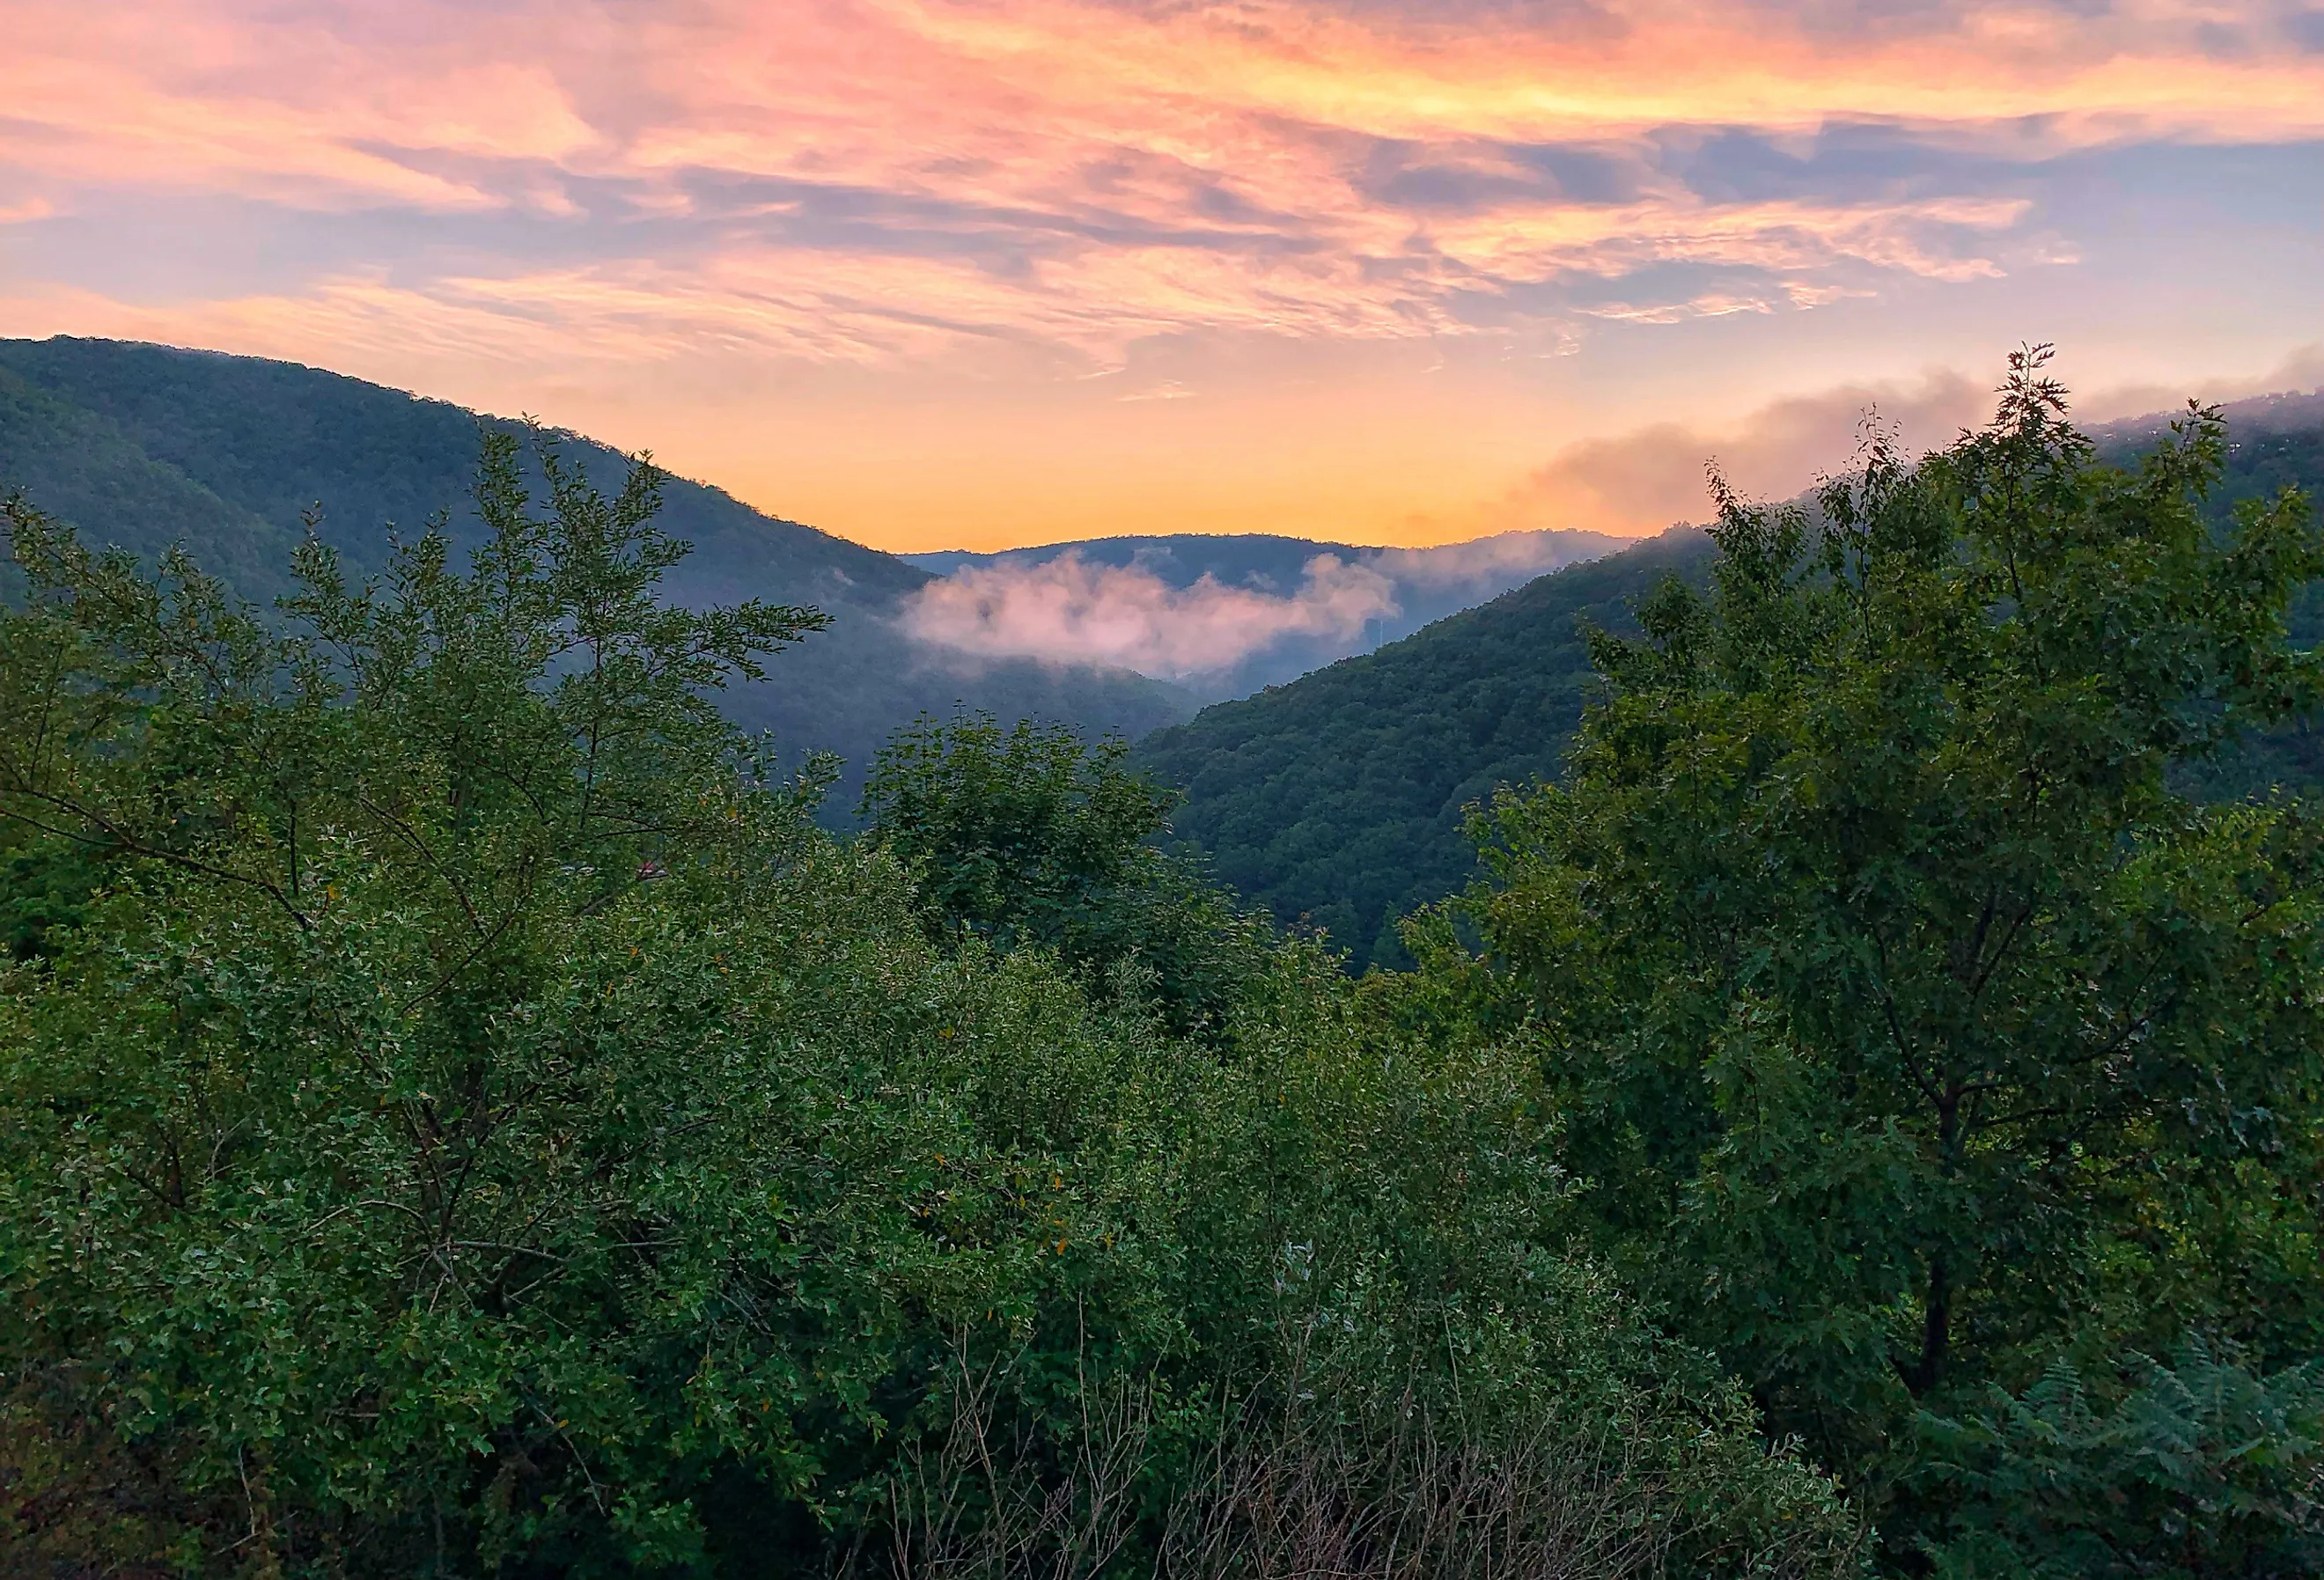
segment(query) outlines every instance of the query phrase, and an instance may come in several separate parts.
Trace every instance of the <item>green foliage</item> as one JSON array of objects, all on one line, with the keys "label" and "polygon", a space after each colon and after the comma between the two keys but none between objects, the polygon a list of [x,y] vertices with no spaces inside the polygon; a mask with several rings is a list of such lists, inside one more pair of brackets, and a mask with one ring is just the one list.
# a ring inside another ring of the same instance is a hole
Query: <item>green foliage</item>
[{"label": "green foliage", "polygon": [[[655,529],[659,477],[640,466],[609,495],[545,449],[529,468],[493,440],[477,499],[492,534],[464,570],[439,531],[401,545],[375,582],[351,582],[323,544],[303,545],[276,618],[260,619],[176,556],[152,578],[17,503],[8,523],[30,596],[0,611],[0,827],[18,850],[86,849],[97,872],[0,979],[0,1559],[11,1572],[254,1575],[1248,1574],[1315,1569],[1332,1531],[1368,1531],[1363,1573],[1516,1575],[1443,1515],[1489,1506],[1517,1548],[1582,1575],[1637,1573],[1657,1556],[1702,1573],[1832,1575],[1849,1564],[1853,1518],[1826,1482],[1755,1438],[1749,1408],[1699,1356],[1659,1339],[1605,1270],[1570,1252],[1572,1204],[1530,1051],[1348,981],[1314,947],[1253,940],[1201,1044],[1120,996],[1096,1002],[1046,947],[1003,929],[933,943],[911,878],[877,842],[838,843],[810,821],[816,782],[778,779],[713,699],[816,623],[799,607],[672,608],[654,593],[684,549]],[[1019,756],[1032,788],[987,785],[986,802],[1115,839],[1144,820],[1112,758],[1036,735]],[[971,804],[938,794],[933,828],[960,828]]]},{"label": "green foliage", "polygon": [[1141,859],[1148,841],[1164,829],[1175,797],[1122,766],[1127,744],[1115,737],[1090,750],[1069,729],[1022,721],[1005,733],[990,716],[971,716],[946,723],[925,718],[891,738],[874,765],[861,809],[872,832],[909,865],[926,867],[921,892],[947,926],[967,928],[1006,944],[1019,938],[1052,945],[1109,892],[1145,879],[1154,864]]},{"label": "green foliage", "polygon": [[931,926],[938,936],[973,935],[1003,947],[1028,945],[1053,950],[1103,992],[1127,984],[1156,1003],[1175,1032],[1215,1031],[1265,950],[1266,931],[1188,859],[1153,848],[1176,797],[1125,765],[1126,744],[1115,737],[1090,749],[1069,729],[1022,721],[1005,733],[990,716],[964,716],[945,723],[926,718],[894,736],[874,762],[861,810],[870,835],[913,872]]},{"label": "green foliage", "polygon": [[2066,1361],[2089,1368],[2210,1333],[2273,1365],[2324,1351],[2312,1195],[2323,1161],[2319,824],[2298,803],[2201,807],[2172,790],[2175,772],[2316,704],[2320,661],[2287,642],[2286,607],[2324,568],[2324,538],[2296,494],[2244,504],[2223,536],[2204,515],[2225,442],[2216,413],[2193,411],[2134,474],[2100,466],[2033,356],[2015,363],[1996,424],[1914,467],[1876,448],[1861,475],[1823,492],[1820,520],[1722,497],[1711,594],[1669,582],[1639,609],[1643,640],[1594,639],[1611,699],[1585,720],[1567,785],[1503,795],[1480,826],[1499,884],[1474,902],[1511,992],[1527,1007],[1603,1252],[1755,1389],[1775,1430],[1795,1432],[1877,1511],[1893,1554],[1997,1514],[1964,1507],[2002,1483],[1931,1483],[1909,1450],[1921,1413],[1961,1417]]},{"label": "green foliage", "polygon": [[511,436],[487,438],[476,502],[492,534],[466,577],[452,568],[448,539],[434,527],[396,551],[383,587],[350,588],[331,550],[310,538],[292,556],[301,590],[281,601],[293,634],[254,618],[174,550],[152,581],[120,550],[97,555],[19,499],[6,505],[14,559],[30,583],[30,609],[7,621],[0,704],[0,792],[14,820],[51,837],[180,865],[263,892],[303,929],[317,907],[302,827],[366,824],[407,847],[416,894],[466,925],[479,957],[499,949],[553,860],[585,867],[609,896],[702,835],[705,808],[730,802],[732,734],[709,696],[733,678],[761,679],[761,658],[821,627],[816,610],[750,604],[698,614],[656,603],[653,585],[686,549],[652,526],[662,478],[642,462],[611,501],[564,465],[553,442],[538,446],[553,510],[532,516]]},{"label": "green foliage", "polygon": [[[1414,899],[1463,749],[1553,751],[1563,731],[1521,730],[1602,686],[1555,783],[1502,794],[1474,823],[1495,881],[1403,924],[1405,971],[1351,977],[1316,938],[1277,935],[1167,844],[1178,807],[1119,742],[964,711],[904,729],[872,767],[853,841],[816,826],[828,762],[790,775],[720,705],[823,639],[818,607],[669,597],[687,562],[649,464],[608,478],[543,436],[486,439],[468,539],[439,522],[367,567],[304,536],[264,616],[164,542],[102,552],[18,498],[0,642],[0,1567],[48,1574],[1167,1576],[1648,1575],[2290,1576],[2323,1564],[2324,821],[2260,785],[2324,688],[2307,622],[2324,535],[2296,493],[2218,506],[2237,455],[2206,409],[2128,471],[2107,466],[2029,354],[1990,429],[1916,465],[1880,449],[1805,510],[1721,503],[1711,535],[1564,575],[1324,679],[1351,725],[1382,677],[1416,680],[1372,737],[1429,755],[1421,800],[1367,825],[1362,781],[1247,739],[1205,769],[1351,796],[1349,841],[1316,848],[1318,881],[1392,827],[1370,919]],[[80,430],[99,463],[143,407]],[[1423,726],[1446,684],[1474,707]]]},{"label": "green foliage", "polygon": [[103,856],[85,845],[56,838],[30,838],[0,853],[0,941],[8,957],[25,961],[47,952],[52,934],[61,934],[79,926],[105,878]]},{"label": "green foliage", "polygon": [[2154,1576],[2286,1575],[2313,1574],[2324,1564],[2324,1506],[2319,1506],[2316,1466],[2324,1433],[2324,1389],[2313,1360],[2262,1377],[2196,1340],[2168,1367],[2138,1356],[2125,1369],[2137,1382],[2104,1409],[2072,1364],[2058,1362],[2020,1396],[1994,1386],[1968,1419],[1927,1422],[1926,1477],[1961,1490],[1954,1531],[1929,1554],[1939,1575]]}]

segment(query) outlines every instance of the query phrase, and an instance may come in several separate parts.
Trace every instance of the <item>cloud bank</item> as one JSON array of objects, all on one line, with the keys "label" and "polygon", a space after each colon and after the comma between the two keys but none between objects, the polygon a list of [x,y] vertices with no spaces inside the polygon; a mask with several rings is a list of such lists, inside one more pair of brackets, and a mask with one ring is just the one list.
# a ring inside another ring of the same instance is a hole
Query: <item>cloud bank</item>
[{"label": "cloud bank", "polygon": [[[1786,498],[1849,467],[1877,426],[1911,454],[1939,448],[1991,419],[1996,397],[1989,382],[1937,369],[1913,380],[1844,385],[1768,402],[1729,426],[1712,428],[1671,422],[1570,443],[1536,470],[1490,513],[1502,518],[1534,519],[1547,514],[1578,527],[1630,535],[1708,518],[1707,471],[1715,468],[1746,497]],[[2258,377],[2211,379],[2190,388],[2144,384],[2103,389],[2073,398],[2072,415],[2084,425],[2181,409],[2189,397],[2221,402],[2324,385],[2324,346],[2298,348]]]},{"label": "cloud bank", "polygon": [[1986,385],[1952,373],[1936,372],[1911,383],[1844,386],[1770,402],[1729,428],[1708,430],[1680,423],[1658,423],[1624,434],[1574,442],[1562,448],[1501,504],[1503,513],[1526,518],[1550,509],[1576,525],[1630,534],[1708,517],[1707,469],[1714,467],[1747,497],[1789,497],[1848,464],[1864,439],[1868,423],[1878,423],[1914,452],[1941,446],[1988,416],[1992,400]]},{"label": "cloud bank", "polygon": [[907,607],[905,627],[924,641],[979,656],[1019,656],[1115,666],[1174,679],[1225,670],[1291,637],[1346,643],[1361,637],[1367,623],[1398,613],[1394,583],[1381,571],[1324,553],[1307,562],[1299,587],[1287,596],[1223,584],[1209,575],[1182,588],[1138,566],[1093,565],[1074,551],[1041,563],[971,566],[926,587]]},{"label": "cloud bank", "polygon": [[920,590],[905,607],[905,627],[923,641],[961,652],[1114,665],[1227,693],[1289,677],[1407,633],[1426,622],[1488,599],[1546,572],[1618,546],[1617,541],[1572,532],[1519,531],[1437,548],[1359,550],[1352,559],[1328,551],[1309,557],[1291,590],[1228,582],[1207,571],[1187,583],[1158,574],[1146,556],[1133,555],[1129,564],[1097,563],[1075,548],[1040,558],[1039,551],[966,565]]},{"label": "cloud bank", "polygon": [[1365,562],[1388,576],[1408,596],[1446,592],[1480,601],[1545,573],[1620,546],[1617,541],[1572,531],[1532,530],[1503,532],[1466,541],[1418,549],[1392,548],[1377,550]]}]

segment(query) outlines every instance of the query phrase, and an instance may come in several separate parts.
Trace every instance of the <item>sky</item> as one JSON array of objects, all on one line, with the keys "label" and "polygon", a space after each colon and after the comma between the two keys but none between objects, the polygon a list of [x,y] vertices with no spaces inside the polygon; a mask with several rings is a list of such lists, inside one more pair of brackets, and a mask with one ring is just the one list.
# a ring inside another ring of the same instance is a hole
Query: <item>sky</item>
[{"label": "sky", "polygon": [[288,358],[637,448],[773,513],[892,550],[1000,547],[1143,531],[1277,531],[1356,543],[1425,545],[1527,528],[1642,532],[1703,514],[1703,467],[1715,460],[1748,493],[1787,494],[1846,460],[1868,410],[1923,445],[1978,420],[2011,347],[2049,340],[2089,418],[2324,382],[2324,13],[2312,0],[0,0],[0,336],[111,335]]}]

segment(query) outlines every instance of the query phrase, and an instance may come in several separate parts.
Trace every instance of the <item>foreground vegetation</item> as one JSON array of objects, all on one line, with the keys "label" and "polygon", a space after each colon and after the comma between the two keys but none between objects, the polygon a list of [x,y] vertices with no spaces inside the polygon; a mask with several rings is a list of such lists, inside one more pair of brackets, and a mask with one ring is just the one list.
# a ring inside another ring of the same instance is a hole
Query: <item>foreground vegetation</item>
[{"label": "foreground vegetation", "polygon": [[1913,467],[1884,453],[1819,500],[1821,522],[1722,498],[1711,593],[1671,584],[1640,608],[1641,641],[1595,644],[1612,697],[1582,731],[1569,785],[1505,796],[1479,821],[1499,880],[1473,905],[1536,1047],[1600,1252],[1686,1337],[1711,1348],[1881,1525],[1890,1555],[1960,1574],[2299,1574],[2319,1564],[2324,1291],[2318,1261],[2324,1082],[2324,823],[2301,801],[2204,805],[2180,792],[2238,741],[2315,707],[2324,661],[2286,642],[2286,608],[2324,569],[2324,537],[2298,495],[2245,504],[2222,537],[2201,509],[2225,458],[2220,424],[2197,411],[2132,474],[2098,466],[2032,356],[2020,357],[1994,428]]},{"label": "foreground vegetation", "polygon": [[187,565],[94,556],[22,501],[7,515],[26,596],[0,614],[0,788],[12,963],[0,979],[0,1548],[11,1571],[67,1575],[2294,1575],[2324,1565],[2319,823],[2296,799],[2204,804],[2185,793],[2238,738],[2310,709],[2324,675],[2286,636],[2286,607],[2324,568],[2324,539],[2294,495],[2206,520],[2223,438],[2201,412],[2134,475],[2100,467],[2029,357],[1991,430],[1917,466],[1878,453],[1811,519],[1723,498],[1708,590],[1669,583],[1591,652],[1607,686],[1561,784],[1507,794],[1474,820],[1492,878],[1406,928],[1415,970],[1355,978],[1157,845],[1169,799],[1065,732],[963,717],[899,735],[866,781],[860,840],[815,826],[825,767],[786,778],[712,704],[816,624],[806,608],[669,609],[650,468],[616,494],[491,439],[472,563],[429,533],[359,586],[312,542],[279,610],[262,620]]},{"label": "foreground vegetation", "polygon": [[[513,446],[493,439],[480,502],[494,535],[463,575],[433,534],[403,549],[377,588],[355,587],[310,544],[279,625],[254,620],[181,562],[152,581],[15,506],[12,544],[32,596],[0,623],[0,787],[16,840],[18,961],[0,998],[0,1320],[10,1566],[69,1573],[1087,1573],[1110,1565],[1211,1575],[1360,1566],[1392,1573],[1621,1572],[1667,1550],[1720,1570],[1820,1572],[1849,1544],[1849,1518],[1822,1480],[1757,1443],[1741,1395],[1655,1334],[1600,1268],[1558,1253],[1568,1199],[1522,1049],[1416,1035],[1313,947],[1278,942],[1139,849],[1152,799],[1060,737],[979,735],[893,756],[874,787],[882,838],[844,845],[813,827],[814,782],[776,780],[707,698],[813,624],[806,610],[671,611],[650,596],[678,549],[653,531],[650,473],[610,501],[554,466],[546,512],[524,499]],[[1146,938],[1215,937],[1232,979],[1188,949],[1155,968]]]}]

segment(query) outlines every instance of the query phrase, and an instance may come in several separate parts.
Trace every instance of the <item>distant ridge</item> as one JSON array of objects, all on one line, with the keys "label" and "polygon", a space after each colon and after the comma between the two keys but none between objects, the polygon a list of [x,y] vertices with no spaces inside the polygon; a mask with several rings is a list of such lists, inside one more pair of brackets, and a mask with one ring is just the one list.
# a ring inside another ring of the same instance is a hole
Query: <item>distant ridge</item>
[{"label": "distant ridge", "polygon": [[1103,537],[989,551],[944,550],[900,555],[899,559],[941,575],[973,566],[1043,564],[1073,553],[1093,564],[1148,568],[1174,587],[1190,587],[1206,574],[1225,585],[1261,587],[1281,592],[1296,586],[1307,563],[1316,555],[1329,553],[1351,561],[1380,551],[1375,548],[1275,534],[1213,534],[1187,533]]},{"label": "distant ridge", "polygon": [[[2230,444],[2242,444],[2264,436],[2324,429],[2324,390],[2280,392],[2222,403],[2220,410],[2228,425]],[[2087,431],[2102,449],[2119,451],[2125,445],[2142,446],[2166,434],[2172,422],[2184,416],[2184,408],[2092,425]]]},{"label": "distant ridge", "polygon": [[[320,532],[358,573],[383,563],[390,523],[409,533],[442,511],[456,544],[472,546],[482,531],[466,501],[482,424],[508,421],[301,365],[128,342],[60,338],[0,341],[0,489],[14,489],[91,538],[149,556],[176,540],[248,596],[263,600],[278,592],[306,510],[320,505]],[[1125,671],[1016,661],[970,661],[912,640],[894,624],[899,604],[933,574],[879,550],[752,509],[717,488],[674,477],[666,488],[661,526],[696,547],[666,583],[673,598],[692,605],[752,596],[819,605],[834,615],[834,628],[777,657],[770,681],[730,693],[728,709],[746,727],[771,729],[787,750],[835,749],[852,765],[833,809],[853,806],[852,784],[887,733],[923,711],[945,712],[957,704],[1135,735],[1186,716],[1193,703],[1174,688]],[[618,480],[626,463],[613,448],[567,434],[563,447],[601,486]]]}]

